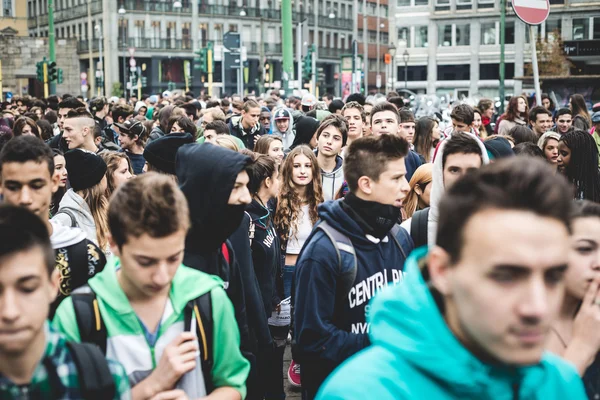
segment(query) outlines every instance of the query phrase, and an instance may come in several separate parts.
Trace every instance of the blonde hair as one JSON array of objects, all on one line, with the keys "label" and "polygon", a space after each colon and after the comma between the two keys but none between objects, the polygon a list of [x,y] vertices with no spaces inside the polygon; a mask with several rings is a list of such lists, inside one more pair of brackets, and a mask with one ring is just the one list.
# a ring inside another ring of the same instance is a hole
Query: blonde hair
[{"label": "blonde hair", "polygon": [[108,241],[106,233],[108,232],[108,222],[107,215],[109,202],[105,192],[101,187],[99,183],[94,186],[77,192],[84,200],[90,209],[94,221],[99,248],[105,251],[108,247]]},{"label": "blonde hair", "polygon": [[218,145],[222,147],[227,148],[236,152],[237,152],[241,151],[238,145],[233,138],[230,137],[230,135],[218,135],[216,139],[217,146]]},{"label": "blonde hair", "polygon": [[426,186],[432,182],[432,177],[433,163],[427,163],[420,166],[414,173],[409,183],[410,190],[403,204],[403,208],[406,213],[406,217],[409,218],[418,210],[422,208],[419,203],[420,197],[416,190],[417,185],[421,189],[421,193],[425,190]]}]

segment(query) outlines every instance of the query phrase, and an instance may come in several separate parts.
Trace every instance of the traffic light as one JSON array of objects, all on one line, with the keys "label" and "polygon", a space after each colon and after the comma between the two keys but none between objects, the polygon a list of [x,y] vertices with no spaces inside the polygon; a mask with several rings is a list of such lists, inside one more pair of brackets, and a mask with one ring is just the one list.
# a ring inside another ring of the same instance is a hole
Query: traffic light
[{"label": "traffic light", "polygon": [[303,60],[302,74],[304,79],[309,80],[311,79],[312,73],[312,52],[310,49],[307,55]]},{"label": "traffic light", "polygon": [[63,71],[60,67],[57,71],[57,82],[58,84],[62,84],[63,82]]},{"label": "traffic light", "polygon": [[52,82],[56,80],[57,80],[57,67],[56,63],[52,61],[48,63],[48,82]]},{"label": "traffic light", "polygon": [[44,70],[43,72],[44,66],[44,61],[41,61],[36,63],[36,77],[38,81],[43,82],[44,82]]},{"label": "traffic light", "polygon": [[196,70],[200,70],[201,74],[207,72],[207,50],[208,49],[204,48],[196,52],[197,57],[194,60],[195,64],[194,65],[194,69]]},{"label": "traffic light", "polygon": [[141,80],[142,87],[147,87],[147,79],[144,75],[143,77],[142,75]]}]

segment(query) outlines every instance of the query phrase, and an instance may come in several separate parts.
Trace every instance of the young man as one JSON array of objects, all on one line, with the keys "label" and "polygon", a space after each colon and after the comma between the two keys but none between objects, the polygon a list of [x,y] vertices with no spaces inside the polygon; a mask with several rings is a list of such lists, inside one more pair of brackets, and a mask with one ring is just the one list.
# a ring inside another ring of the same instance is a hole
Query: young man
[{"label": "young man", "polygon": [[105,119],[109,112],[109,105],[103,97],[97,97],[92,99],[90,103],[90,111],[101,130],[103,130],[109,125]]},{"label": "young man", "polygon": [[472,107],[467,104],[460,104],[453,108],[451,113],[451,117],[453,129],[454,132],[472,133],[472,128],[474,120],[474,111]]},{"label": "young man", "polygon": [[113,124],[119,129],[119,140],[122,149],[131,161],[132,167],[135,175],[142,174],[146,162],[143,155],[144,151],[144,145],[149,133],[147,132],[145,127],[142,122],[130,119],[122,123],[117,123]]},{"label": "young man", "polygon": [[[574,367],[553,354],[543,352],[553,322],[562,306],[565,288],[564,277],[569,255],[569,219],[572,197],[567,181],[556,175],[544,161],[513,157],[490,165],[463,177],[450,188],[441,202],[436,246],[415,251],[408,260],[404,283],[380,294],[373,302],[369,319],[372,323],[370,337],[373,345],[338,370],[323,387],[319,397],[323,399],[479,399],[490,398],[523,399],[587,399],[582,383]],[[432,282],[425,283],[420,271],[428,267]]]},{"label": "young man", "polygon": [[222,121],[216,121],[208,123],[205,127],[204,134],[204,142],[212,143],[216,145],[216,140],[218,135],[229,135],[229,129],[226,123]]},{"label": "young man", "polygon": [[105,128],[103,131],[103,136],[108,140],[115,143],[115,144],[119,144],[119,127],[115,124],[123,124],[127,120],[133,117],[134,110],[131,106],[118,104],[113,106],[110,111],[110,118],[112,118],[113,123]]},{"label": "young man", "polygon": [[312,399],[327,376],[343,361],[369,345],[367,334],[369,328],[364,316],[368,313],[368,302],[375,292],[388,284],[400,283],[403,279],[403,267],[406,257],[412,249],[412,243],[406,232],[396,224],[400,215],[400,207],[409,189],[405,176],[406,172],[404,158],[408,152],[408,142],[394,135],[356,139],[349,148],[344,163],[344,174],[350,191],[342,201],[324,203],[319,208],[320,221],[307,241],[296,265],[295,307],[294,318],[296,343],[295,360],[302,365],[302,387],[305,398]]},{"label": "young man", "polygon": [[50,221],[49,216],[53,193],[58,189],[60,176],[54,172],[54,156],[52,150],[38,138],[30,136],[21,136],[12,139],[5,145],[0,153],[0,188],[5,203],[26,208],[33,212],[44,221],[55,253],[55,267],[58,272],[59,286],[58,296],[52,305],[50,315],[52,316],[59,303],[75,289],[83,285],[92,277],[103,269],[106,263],[104,253],[94,244],[86,239],[86,235],[81,229],[64,226],[59,223]]},{"label": "young man", "polygon": [[348,129],[346,121],[342,117],[335,114],[331,114],[322,121],[316,133],[317,139],[317,150],[316,152],[318,164],[321,170],[323,193],[324,201],[333,200],[344,181],[343,164],[343,159],[340,155],[348,137]]},{"label": "young man", "polygon": [[96,124],[91,114],[84,108],[78,108],[80,109],[71,110],[67,115],[63,123],[64,130],[63,133],[63,137],[67,145],[69,150],[80,149],[95,153],[101,152],[101,150],[96,144],[94,138],[94,132]]},{"label": "young man", "polygon": [[293,118],[289,110],[285,107],[281,107],[274,110],[273,113],[273,122],[272,133],[281,135],[283,142],[283,150],[288,152],[293,143],[295,138],[295,132],[293,128],[294,122]]},{"label": "young man", "polygon": [[[400,129],[401,121],[397,110],[395,106],[388,102],[381,102],[372,108],[371,113],[371,128],[373,135],[378,136],[385,134],[396,135],[405,139],[407,138],[401,135],[405,132]],[[414,172],[423,162],[422,158],[415,152],[409,149],[408,153],[405,157],[406,169],[406,178],[409,182]]]},{"label": "young man", "polygon": [[65,99],[58,104],[58,121],[57,119],[58,126],[61,132],[57,135],[52,138],[49,143],[50,147],[58,149],[62,151],[63,153],[69,150],[68,146],[63,138],[64,121],[68,113],[72,110],[80,108],[85,107],[85,104],[73,97]]},{"label": "young man", "polygon": [[572,125],[572,111],[568,108],[562,108],[557,111],[556,118],[556,132],[562,135],[566,133],[571,129]]},{"label": "young man", "polygon": [[399,111],[400,123],[400,127],[399,132],[400,136],[405,138],[411,146],[411,150],[413,147],[413,141],[415,133],[415,118],[413,113],[408,109],[400,109]]},{"label": "young man", "polygon": [[553,125],[552,117],[552,113],[544,107],[540,106],[536,106],[531,109],[529,115],[529,120],[533,131],[537,134],[538,138],[545,133],[551,129]]},{"label": "young man", "polygon": [[251,150],[259,137],[265,134],[264,127],[260,124],[259,119],[261,109],[258,103],[253,100],[249,100],[244,103],[241,115],[240,117],[235,116],[230,119],[229,126],[231,135],[241,139],[244,143],[245,147]]},{"label": "young man", "polygon": [[40,218],[22,207],[0,205],[0,288],[0,359],[0,399],[68,399],[93,398],[84,395],[86,388],[81,375],[86,375],[84,368],[97,371],[95,376],[99,375],[98,367],[108,368],[107,375],[111,391],[98,398],[115,399],[130,399],[130,391],[127,376],[122,366],[112,361],[107,361],[97,349],[87,349],[95,354],[93,363],[88,360],[82,368],[76,352],[84,350],[83,346],[66,342],[65,338],[53,330],[47,321],[49,308],[59,289],[59,273],[55,268],[54,257],[46,226]]},{"label": "young man", "polygon": [[259,119],[259,121],[263,128],[266,134],[270,134],[271,128],[271,112],[268,107],[261,107],[261,111]]},{"label": "young man", "polygon": [[347,147],[355,140],[363,136],[366,122],[366,115],[363,107],[357,102],[347,102],[342,110],[342,114],[346,121],[348,125],[348,134]]},{"label": "young man", "polygon": [[[194,270],[182,265],[189,220],[188,208],[185,198],[172,179],[159,174],[149,173],[128,181],[113,194],[108,213],[109,239],[114,256],[111,260],[111,265],[89,282],[89,287],[83,288],[60,306],[53,324],[70,339],[76,341],[90,340],[106,350],[107,357],[120,361],[125,367],[131,381],[133,399],[181,398],[167,394],[175,390],[180,395],[195,399],[209,395],[216,399],[242,399],[245,395],[245,382],[248,372],[248,365],[239,351],[239,340],[232,309],[219,279]],[[80,303],[85,296],[93,296],[95,301],[84,310],[96,317],[84,319]],[[98,340],[95,328],[96,324],[105,328],[105,336]],[[80,325],[85,319],[91,326]]]}]

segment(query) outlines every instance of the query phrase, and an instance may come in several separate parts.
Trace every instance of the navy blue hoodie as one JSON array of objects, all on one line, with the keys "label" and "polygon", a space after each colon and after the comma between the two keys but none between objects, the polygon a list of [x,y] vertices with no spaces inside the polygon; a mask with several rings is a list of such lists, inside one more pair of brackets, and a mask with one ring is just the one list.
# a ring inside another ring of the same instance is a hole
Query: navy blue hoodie
[{"label": "navy blue hoodie", "polygon": [[[328,365],[330,370],[369,344],[366,316],[369,301],[375,293],[386,285],[398,283],[403,280],[404,258],[390,234],[379,243],[375,243],[366,236],[363,229],[342,207],[342,200],[325,203],[319,206],[319,218],[351,239],[357,258],[358,264],[355,282],[348,295],[341,297],[336,296],[336,292],[340,290],[338,256],[332,243],[322,231],[316,229],[305,245],[296,264],[295,308],[294,321],[296,332],[297,351],[303,366],[311,364],[321,366]],[[348,271],[352,263],[346,258],[341,270]],[[343,304],[336,304],[336,298],[344,298]],[[404,249],[408,256],[412,243]]]}]

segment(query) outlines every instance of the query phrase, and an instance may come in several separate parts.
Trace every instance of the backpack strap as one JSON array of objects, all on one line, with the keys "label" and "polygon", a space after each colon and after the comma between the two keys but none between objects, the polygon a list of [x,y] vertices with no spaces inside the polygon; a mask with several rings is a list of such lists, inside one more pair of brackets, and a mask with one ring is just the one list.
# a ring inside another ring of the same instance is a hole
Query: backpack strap
[{"label": "backpack strap", "polygon": [[99,347],[103,354],[106,354],[107,342],[107,334],[106,327],[103,322],[101,317],[97,298],[94,292],[87,284],[72,292],[71,296],[77,323],[80,334],[80,338],[81,342],[92,343]]},{"label": "backpack strap", "polygon": [[84,239],[68,248],[69,256],[69,263],[71,270],[71,280],[70,287],[72,290],[88,282],[89,277],[88,274],[89,269],[88,267],[89,263],[88,258],[88,240]]},{"label": "backpack strap", "polygon": [[230,256],[228,247],[226,242],[224,242],[221,247],[222,253],[225,260],[229,265],[230,263]]},{"label": "backpack strap", "polygon": [[107,361],[103,354],[98,347],[93,344],[85,343],[67,342],[67,346],[74,361],[76,367],[82,398],[87,400],[104,399],[111,399],[115,398],[116,390],[116,386]]},{"label": "backpack strap", "polygon": [[411,221],[411,236],[413,240],[415,249],[428,244],[428,239],[427,235],[428,229],[428,219],[430,207],[417,211],[413,215]]},{"label": "backpack strap", "polygon": [[209,394],[214,390],[214,386],[212,378],[212,370],[214,362],[213,348],[214,340],[214,322],[213,318],[211,292],[208,292],[191,301],[186,306],[184,314],[184,331],[192,331],[191,323],[193,318],[196,323],[195,329],[197,333],[199,345],[202,370],[207,394]]},{"label": "backpack strap", "polygon": [[67,209],[63,209],[65,208],[61,209],[54,215],[56,216],[62,213],[68,215],[71,221],[71,227],[78,227],[77,221],[75,216],[72,212]]},{"label": "backpack strap", "polygon": [[[325,221],[321,221],[315,228],[321,230],[331,241],[337,254],[338,260],[338,272],[341,278],[343,291],[342,292],[344,297],[350,290],[356,278],[357,272],[357,262],[358,262],[355,250],[350,238],[340,232]],[[341,272],[343,267],[342,262],[341,252],[345,252],[351,254],[353,258],[353,265],[351,269],[345,272]]]},{"label": "backpack strap", "polygon": [[393,240],[399,249],[405,261],[408,255],[413,250],[414,246],[412,239],[408,234],[405,229],[404,229],[397,223],[391,230]]}]

